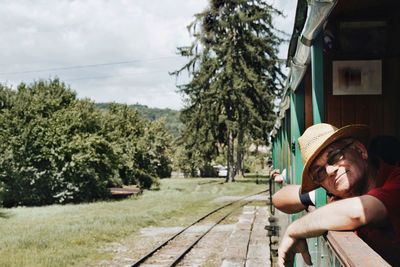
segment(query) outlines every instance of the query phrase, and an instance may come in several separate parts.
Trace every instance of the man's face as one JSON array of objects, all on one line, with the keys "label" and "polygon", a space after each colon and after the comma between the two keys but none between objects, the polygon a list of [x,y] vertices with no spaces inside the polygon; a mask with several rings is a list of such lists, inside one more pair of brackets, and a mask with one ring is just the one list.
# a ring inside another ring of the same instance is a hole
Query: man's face
[{"label": "man's face", "polygon": [[329,192],[339,197],[344,198],[359,195],[362,183],[366,183],[367,167],[367,161],[368,157],[366,149],[360,142],[348,139],[340,140],[326,147],[313,162],[310,168],[310,173],[314,181],[322,186]]}]

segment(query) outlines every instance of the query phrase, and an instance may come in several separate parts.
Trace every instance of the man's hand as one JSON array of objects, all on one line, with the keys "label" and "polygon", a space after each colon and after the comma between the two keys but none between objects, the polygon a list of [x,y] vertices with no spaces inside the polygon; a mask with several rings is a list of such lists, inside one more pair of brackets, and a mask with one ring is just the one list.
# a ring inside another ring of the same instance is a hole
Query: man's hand
[{"label": "man's hand", "polygon": [[305,262],[310,265],[312,264],[305,239],[322,235],[330,230],[342,231],[343,230],[354,230],[361,226],[371,223],[377,223],[387,218],[387,210],[383,203],[378,199],[369,195],[364,195],[359,197],[355,197],[337,201],[319,208],[312,212],[295,221],[289,225],[282,239],[278,252],[278,263],[280,267],[287,266],[292,266],[295,253],[301,253]]},{"label": "man's hand", "polygon": [[288,229],[282,239],[278,251],[278,267],[293,266],[295,254],[297,253],[301,253],[304,260],[307,265],[312,265],[311,257],[309,253],[307,244],[305,239],[296,239],[290,236],[288,232]]}]

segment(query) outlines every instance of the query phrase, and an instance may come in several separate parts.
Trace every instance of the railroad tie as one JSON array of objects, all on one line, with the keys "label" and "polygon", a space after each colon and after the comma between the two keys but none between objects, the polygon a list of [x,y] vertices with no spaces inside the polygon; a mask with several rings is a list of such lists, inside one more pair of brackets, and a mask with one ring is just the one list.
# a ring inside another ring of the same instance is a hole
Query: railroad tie
[{"label": "railroad tie", "polygon": [[251,267],[269,266],[269,240],[267,236],[264,227],[267,222],[268,215],[268,211],[267,207],[249,206],[244,206],[243,212],[239,218],[234,230],[228,240],[225,248],[223,261],[221,267],[242,267],[244,266]]}]

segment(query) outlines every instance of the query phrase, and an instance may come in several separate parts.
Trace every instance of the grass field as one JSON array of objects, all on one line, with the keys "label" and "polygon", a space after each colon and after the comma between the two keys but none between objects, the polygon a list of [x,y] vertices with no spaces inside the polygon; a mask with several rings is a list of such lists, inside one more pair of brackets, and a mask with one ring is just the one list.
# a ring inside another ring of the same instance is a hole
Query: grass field
[{"label": "grass field", "polygon": [[104,252],[101,248],[111,242],[117,241],[133,234],[141,228],[149,226],[184,226],[209,210],[222,204],[213,201],[216,197],[225,196],[237,196],[250,194],[266,189],[266,184],[256,184],[253,179],[229,184],[223,183],[224,179],[197,179],[165,179],[161,181],[160,190],[146,191],[140,197],[117,201],[101,202],[86,204],[61,206],[57,205],[31,208],[23,207],[0,210],[0,266],[81,266],[92,265],[101,260],[110,259],[112,255]]}]

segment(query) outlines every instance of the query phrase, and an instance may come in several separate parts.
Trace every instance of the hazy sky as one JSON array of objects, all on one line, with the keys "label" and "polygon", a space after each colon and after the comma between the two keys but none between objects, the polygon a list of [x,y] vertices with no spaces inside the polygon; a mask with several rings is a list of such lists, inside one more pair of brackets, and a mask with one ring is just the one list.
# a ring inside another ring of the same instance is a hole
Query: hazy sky
[{"label": "hazy sky", "polygon": [[[0,4],[0,82],[14,88],[22,81],[29,83],[35,80],[52,78],[57,76],[77,92],[79,97],[87,97],[97,102],[117,102],[131,104],[138,103],[154,107],[178,109],[182,107],[181,97],[176,91],[176,80],[167,73],[177,69],[185,63],[185,59],[176,55],[176,47],[190,44],[190,37],[185,27],[193,20],[194,14],[202,11],[208,5],[206,0],[72,0],[2,0]],[[277,27],[291,34],[296,1],[292,0],[275,0],[273,5],[284,11],[287,17],[276,20]],[[279,57],[285,58],[287,46],[283,46]]]}]

